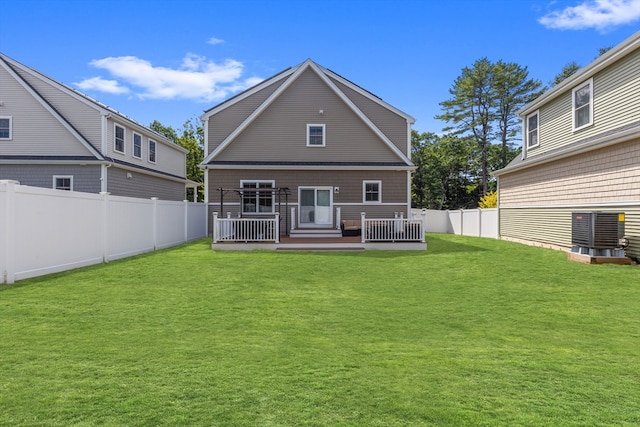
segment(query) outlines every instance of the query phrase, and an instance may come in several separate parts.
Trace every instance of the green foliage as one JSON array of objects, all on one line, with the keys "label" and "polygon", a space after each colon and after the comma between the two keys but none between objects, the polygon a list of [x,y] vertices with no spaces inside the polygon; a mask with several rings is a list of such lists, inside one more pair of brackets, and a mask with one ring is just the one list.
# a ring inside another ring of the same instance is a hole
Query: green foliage
[{"label": "green foliage", "polygon": [[489,165],[492,141],[498,141],[501,145],[499,168],[504,168],[513,157],[509,157],[513,152],[512,141],[521,131],[516,111],[542,93],[541,81],[529,79],[527,68],[514,63],[508,63],[501,61],[494,63],[485,58],[481,58],[474,63],[472,67],[465,67],[449,91],[452,97],[440,103],[444,113],[435,117],[452,124],[443,131],[452,131],[454,135],[470,136],[477,144],[481,178],[482,194],[488,193],[490,184]]},{"label": "green foliage", "polygon": [[[203,184],[204,178],[204,172],[199,166],[204,158],[204,132],[202,124],[198,118],[188,119],[183,125],[183,128],[178,131],[169,126],[162,125],[159,121],[155,120],[150,124],[150,128],[166,137],[189,151],[186,159],[187,179],[197,182],[201,184],[198,188],[197,201],[204,201],[204,188]],[[192,194],[188,194],[188,199],[192,201]]]},{"label": "green foliage", "polygon": [[428,234],[428,251],[412,253],[385,252],[329,253],[214,252],[206,240],[151,254],[0,286],[0,426],[627,426],[638,425],[640,358],[638,347],[640,292],[637,267],[568,263],[565,253],[491,239]]},{"label": "green foliage", "polygon": [[498,199],[498,195],[496,191],[492,191],[481,197],[479,204],[479,207],[484,209],[485,208],[495,208],[497,207]]},{"label": "green foliage", "polygon": [[579,64],[573,61],[566,64],[562,69],[554,78],[550,85],[554,86],[557,85],[563,81],[567,78],[574,74],[581,68]]}]

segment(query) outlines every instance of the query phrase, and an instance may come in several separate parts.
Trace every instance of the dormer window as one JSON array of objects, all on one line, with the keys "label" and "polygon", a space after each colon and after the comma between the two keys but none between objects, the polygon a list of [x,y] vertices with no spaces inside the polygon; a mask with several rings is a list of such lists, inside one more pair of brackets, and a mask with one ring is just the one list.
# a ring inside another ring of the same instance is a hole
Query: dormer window
[{"label": "dormer window", "polygon": [[573,130],[575,131],[593,124],[593,79],[591,79],[572,90],[573,113]]},{"label": "dormer window", "polygon": [[324,147],[325,145],[326,134],[325,131],[325,124],[307,124],[307,146],[314,147]]}]

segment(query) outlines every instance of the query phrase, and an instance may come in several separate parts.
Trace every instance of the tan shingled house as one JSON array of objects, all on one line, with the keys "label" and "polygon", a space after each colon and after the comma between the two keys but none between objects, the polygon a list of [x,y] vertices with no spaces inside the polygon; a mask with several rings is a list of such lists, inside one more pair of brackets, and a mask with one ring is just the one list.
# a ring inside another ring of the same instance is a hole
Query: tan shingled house
[{"label": "tan shingled house", "polygon": [[523,121],[523,153],[503,169],[496,172],[499,188],[500,236],[505,239],[569,250],[572,244],[571,212],[584,211],[624,212],[626,234],[630,244],[626,254],[634,258],[640,258],[640,31],[523,108],[519,113]]}]

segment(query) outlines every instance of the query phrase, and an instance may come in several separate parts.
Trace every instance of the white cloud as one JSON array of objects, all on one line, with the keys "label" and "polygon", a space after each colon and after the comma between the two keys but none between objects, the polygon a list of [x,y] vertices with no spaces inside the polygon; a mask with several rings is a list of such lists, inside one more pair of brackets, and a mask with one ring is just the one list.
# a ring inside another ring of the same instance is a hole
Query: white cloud
[{"label": "white cloud", "polygon": [[218,44],[224,43],[225,41],[221,39],[215,37],[211,37],[207,42],[207,44],[215,45]]},{"label": "white cloud", "polygon": [[[132,56],[110,57],[91,61],[90,65],[107,71],[115,80],[106,80],[100,77],[95,77],[76,84],[80,88],[116,93],[125,92],[114,92],[112,88],[120,88],[124,85],[129,86],[138,98],[145,99],[188,99],[207,102],[221,100],[232,94],[243,90],[261,81],[261,79],[251,78],[242,80],[241,77],[245,66],[240,62],[232,59],[228,59],[219,64],[204,57],[189,53],[183,59],[181,64],[177,69],[155,66],[149,61]],[[100,82],[111,82],[110,85],[99,85]]]},{"label": "white cloud", "polygon": [[95,77],[87,79],[80,82],[72,83],[77,87],[83,90],[94,90],[107,93],[114,94],[121,94],[128,93],[129,89],[126,87],[120,86],[118,81],[114,80],[107,80],[100,77]]},{"label": "white cloud", "polygon": [[579,29],[594,28],[600,31],[604,31],[618,25],[628,24],[640,19],[640,0],[586,0],[581,4],[558,11],[551,12],[539,19],[540,23],[548,28],[561,29],[570,29],[575,30]]}]

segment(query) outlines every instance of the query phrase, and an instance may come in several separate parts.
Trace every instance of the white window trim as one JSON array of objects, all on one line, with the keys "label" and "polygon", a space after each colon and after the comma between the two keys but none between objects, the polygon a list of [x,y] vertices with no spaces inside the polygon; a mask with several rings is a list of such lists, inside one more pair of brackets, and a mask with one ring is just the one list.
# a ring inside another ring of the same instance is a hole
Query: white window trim
[{"label": "white window trim", "polygon": [[[156,141],[149,139],[148,142],[148,154],[147,158],[149,163],[157,164],[158,154],[158,145]],[[151,156],[152,152],[151,147],[152,143],[154,147],[153,153],[156,159],[152,160],[151,161]]]},{"label": "white window trim", "polygon": [[[530,114],[525,117],[525,143],[527,149],[538,147],[540,144],[540,117],[539,110],[537,110]],[[529,140],[529,118],[533,116],[537,116],[537,143],[533,145],[530,145]]]},{"label": "white window trim", "polygon": [[[326,145],[326,125],[324,124],[307,124],[306,141],[306,146],[309,147],[325,147]],[[317,144],[311,144],[310,141],[310,129],[313,127],[321,127],[322,129],[322,143],[321,145]]]},{"label": "white window trim", "polygon": [[[362,196],[363,204],[381,204],[382,202],[382,181],[380,180],[365,180],[363,181],[362,190]],[[368,184],[377,184],[378,186],[378,200],[376,201],[367,201],[366,198],[366,185]]]},{"label": "white window trim", "polygon": [[[114,123],[114,134],[113,151],[116,153],[125,154],[126,150],[126,128],[117,124]],[[123,129],[123,139],[122,137],[123,144],[123,148],[121,151],[116,148],[117,146],[116,142],[117,138],[117,128],[119,128]]]},{"label": "white window trim", "polygon": [[12,116],[0,116],[0,119],[8,119],[9,121],[9,136],[5,138],[6,137],[0,137],[0,141],[1,140],[5,141],[12,140]]},{"label": "white window trim", "polygon": [[[571,106],[572,104],[572,128],[574,132],[587,127],[593,125],[594,120],[593,113],[594,97],[593,78],[592,78],[583,82],[573,88],[572,93]],[[586,85],[590,86],[589,87],[590,94],[589,111],[589,122],[579,127],[575,127],[576,123],[576,113],[575,96],[575,92]]]},{"label": "white window trim", "polygon": [[[73,191],[73,175],[53,175],[52,184],[52,188],[54,189],[58,189],[56,184],[57,179],[70,179],[70,187],[69,191]],[[65,189],[61,189],[59,190],[63,190]]]},{"label": "white window trim", "polygon": [[[275,213],[275,202],[276,198],[275,198],[273,193],[271,194],[272,200],[271,212],[258,212],[258,207],[256,204],[256,212],[244,212],[244,200],[241,194],[240,201],[240,211],[242,214],[261,215],[271,215]],[[271,189],[275,188],[275,180],[262,180],[258,179],[254,180],[249,179],[245,180],[240,180],[240,188],[244,188],[244,185],[249,183],[256,184],[271,184]]]},{"label": "white window trim", "polygon": [[[142,159],[142,151],[143,153],[142,147],[143,143],[143,139],[142,135],[135,132],[133,132],[132,135],[132,149],[131,153],[133,158]],[[136,136],[140,138],[140,155],[138,156],[135,155],[135,149],[136,143],[135,145]]]}]

